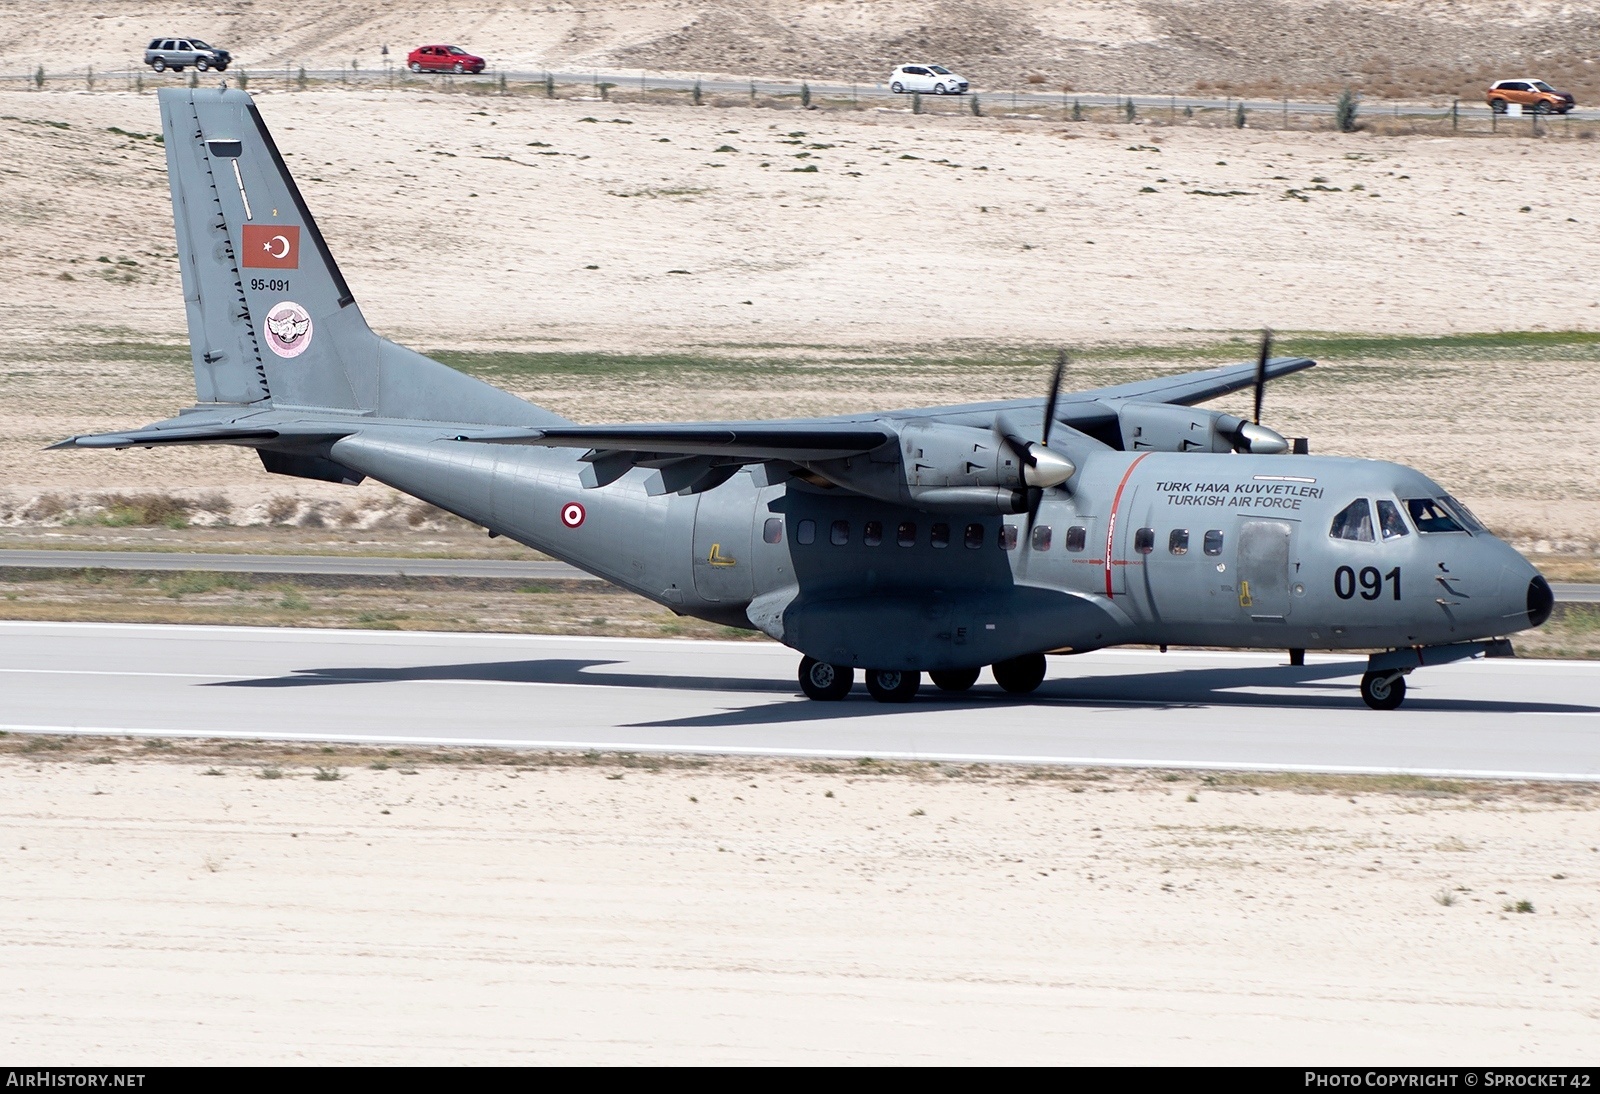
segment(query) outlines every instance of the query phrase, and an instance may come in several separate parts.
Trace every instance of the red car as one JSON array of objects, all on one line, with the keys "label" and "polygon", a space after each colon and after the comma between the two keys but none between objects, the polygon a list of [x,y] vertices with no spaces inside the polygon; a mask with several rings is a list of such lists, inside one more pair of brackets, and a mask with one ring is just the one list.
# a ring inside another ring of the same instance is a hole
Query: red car
[{"label": "red car", "polygon": [[413,50],[407,57],[407,66],[414,74],[426,71],[480,74],[486,66],[485,59],[471,54],[454,45],[426,45]]}]

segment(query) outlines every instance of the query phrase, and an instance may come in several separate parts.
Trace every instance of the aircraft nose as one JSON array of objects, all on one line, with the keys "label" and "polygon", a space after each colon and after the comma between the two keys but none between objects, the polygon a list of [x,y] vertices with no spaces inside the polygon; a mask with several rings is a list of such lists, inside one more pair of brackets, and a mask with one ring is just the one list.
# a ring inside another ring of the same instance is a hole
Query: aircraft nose
[{"label": "aircraft nose", "polygon": [[1547,580],[1541,575],[1536,574],[1529,583],[1526,596],[1527,613],[1531,626],[1538,627],[1548,620],[1552,612],[1555,600],[1554,595]]}]

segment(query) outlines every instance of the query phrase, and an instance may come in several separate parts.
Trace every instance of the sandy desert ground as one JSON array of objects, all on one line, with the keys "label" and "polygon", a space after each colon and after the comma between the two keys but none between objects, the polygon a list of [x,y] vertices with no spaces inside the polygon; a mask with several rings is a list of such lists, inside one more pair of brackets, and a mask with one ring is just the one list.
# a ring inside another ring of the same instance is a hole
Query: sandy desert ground
[{"label": "sandy desert ground", "polygon": [[1539,1064],[1583,1064],[1600,1033],[1600,854],[1593,788],[1190,776],[862,765],[484,755],[287,754],[273,748],[78,742],[63,751],[11,739],[0,762],[0,1047],[37,1063],[164,1063],[827,1062]]},{"label": "sandy desert ground", "polygon": [[[373,326],[422,349],[465,351],[483,375],[580,420],[776,416],[1014,396],[1041,390],[1053,345],[1080,349],[1079,387],[1249,357],[1254,327],[1380,335],[1375,343],[1324,342],[1323,368],[1273,389],[1267,419],[1322,451],[1397,459],[1432,472],[1524,545],[1593,550],[1600,506],[1600,345],[1555,333],[1599,331],[1600,181],[1588,140],[1479,139],[917,116],[902,112],[698,108],[439,93],[265,90],[258,97]],[[161,418],[193,399],[154,97],[146,93],[0,91],[1,259],[7,271],[7,344],[0,348],[0,453],[8,522],[28,521],[40,494],[183,488],[224,493],[243,508],[291,493],[357,509],[388,504],[382,488],[350,490],[264,477],[250,453],[212,450],[94,455],[40,452],[59,437]],[[1395,344],[1381,339],[1503,331],[1551,332],[1549,345]]]},{"label": "sandy desert ground", "polygon": [[1532,70],[1592,101],[1599,90],[1600,13],[1592,3],[1528,0],[1513,6],[1482,0],[864,0],[594,0],[516,4],[445,0],[420,6],[364,0],[243,0],[224,6],[108,0],[0,0],[0,73],[126,69],[152,35],[195,34],[229,47],[239,64],[261,71],[292,65],[380,70],[424,42],[455,41],[505,68],[728,74],[882,81],[891,67],[906,60],[941,60],[991,90],[1025,83],[1118,93],[1226,90],[1273,98],[1282,93],[1327,95],[1349,85],[1369,96],[1476,100],[1489,80]]}]

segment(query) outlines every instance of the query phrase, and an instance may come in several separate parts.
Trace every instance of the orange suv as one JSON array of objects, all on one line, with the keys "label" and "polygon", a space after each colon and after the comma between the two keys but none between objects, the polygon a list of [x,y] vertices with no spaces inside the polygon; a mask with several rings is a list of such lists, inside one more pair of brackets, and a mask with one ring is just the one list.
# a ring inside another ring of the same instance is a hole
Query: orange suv
[{"label": "orange suv", "polygon": [[1540,114],[1556,113],[1565,114],[1575,107],[1574,97],[1570,92],[1558,91],[1542,80],[1529,78],[1496,81],[1491,85],[1486,96],[1488,104],[1495,113],[1505,113],[1509,103],[1519,104],[1527,111]]}]

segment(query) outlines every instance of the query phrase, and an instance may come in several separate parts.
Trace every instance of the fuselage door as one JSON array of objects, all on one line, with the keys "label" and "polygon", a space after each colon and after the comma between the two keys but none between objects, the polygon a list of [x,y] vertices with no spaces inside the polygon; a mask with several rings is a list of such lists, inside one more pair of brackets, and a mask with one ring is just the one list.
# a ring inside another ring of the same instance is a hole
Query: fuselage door
[{"label": "fuselage door", "polygon": [[1292,544],[1297,522],[1290,521],[1246,519],[1240,522],[1237,561],[1237,586],[1239,610],[1242,616],[1256,622],[1277,622],[1287,619],[1291,609],[1290,593]]},{"label": "fuselage door", "polygon": [[738,473],[723,484],[698,495],[693,542],[693,574],[696,591],[706,600],[722,602],[746,602],[754,594],[752,542],[756,513],[756,490],[750,474]]}]

